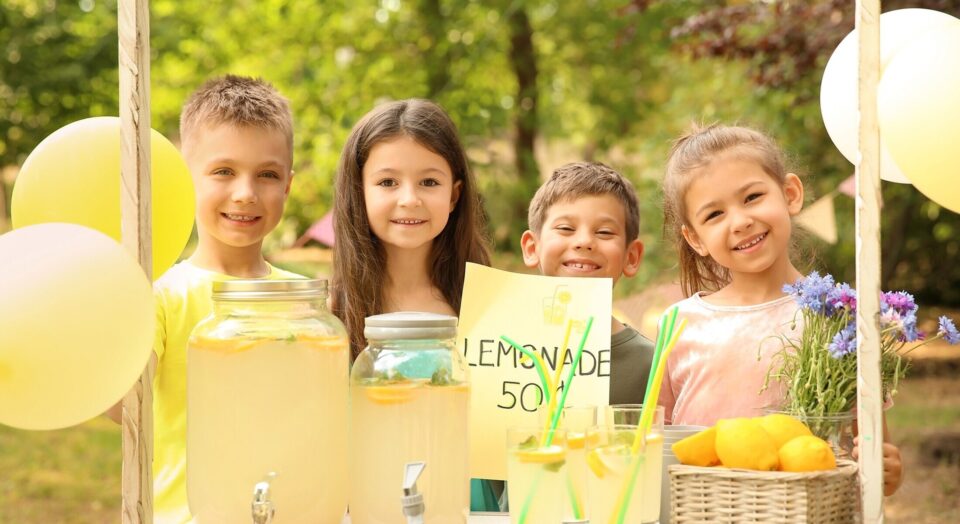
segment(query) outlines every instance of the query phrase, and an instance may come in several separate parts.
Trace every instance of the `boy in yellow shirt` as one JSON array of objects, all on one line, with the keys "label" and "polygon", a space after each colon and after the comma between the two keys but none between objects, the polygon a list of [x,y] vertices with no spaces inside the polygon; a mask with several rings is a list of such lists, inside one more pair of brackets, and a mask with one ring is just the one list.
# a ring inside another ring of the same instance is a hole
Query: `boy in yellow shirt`
[{"label": "boy in yellow shirt", "polygon": [[[188,522],[191,518],[187,502],[186,479],[186,349],[189,336],[196,324],[212,312],[211,290],[213,281],[240,278],[290,279],[302,276],[275,268],[266,262],[261,251],[263,239],[279,223],[292,182],[292,117],[287,100],[269,84],[258,79],[228,75],[208,81],[189,98],[182,109],[180,127],[182,152],[192,174],[196,195],[197,248],[190,258],[172,267],[154,283],[157,323],[153,362],[157,365],[153,384],[154,444],[154,521],[160,524]],[[114,408],[109,415],[119,421],[119,412]]]}]

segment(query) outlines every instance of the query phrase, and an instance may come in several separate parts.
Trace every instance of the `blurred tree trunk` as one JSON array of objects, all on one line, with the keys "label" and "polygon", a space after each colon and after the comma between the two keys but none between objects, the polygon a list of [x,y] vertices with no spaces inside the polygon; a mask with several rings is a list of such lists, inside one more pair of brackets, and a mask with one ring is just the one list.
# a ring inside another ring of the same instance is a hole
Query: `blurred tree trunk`
[{"label": "blurred tree trunk", "polygon": [[[509,13],[510,49],[509,57],[511,66],[517,78],[517,93],[515,101],[515,139],[514,143],[515,163],[518,179],[518,192],[515,196],[514,203],[515,217],[514,224],[526,224],[527,204],[539,185],[539,169],[535,155],[535,142],[538,131],[538,120],[537,63],[532,40],[533,30],[525,8],[521,5]],[[519,232],[512,232],[511,238],[519,238]]]},{"label": "blurred tree trunk", "polygon": [[450,46],[447,40],[445,19],[440,6],[440,0],[421,0],[418,11],[422,17],[433,44],[426,54],[424,63],[426,68],[428,89],[427,98],[435,101],[441,92],[445,90],[450,83]]},{"label": "blurred tree trunk", "polygon": [[920,203],[916,191],[904,191],[902,197],[893,199],[887,203],[888,208],[896,209],[897,218],[887,221],[887,227],[882,238],[881,285],[883,289],[890,289],[890,281],[896,273],[897,264],[901,259],[908,233],[911,229],[912,217]]}]

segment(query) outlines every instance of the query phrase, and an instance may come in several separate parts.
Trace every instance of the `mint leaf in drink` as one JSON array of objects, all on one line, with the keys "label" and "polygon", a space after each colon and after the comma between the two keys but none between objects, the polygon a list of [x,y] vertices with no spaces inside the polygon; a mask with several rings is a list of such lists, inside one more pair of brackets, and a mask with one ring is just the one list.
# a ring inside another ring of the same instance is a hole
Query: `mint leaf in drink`
[{"label": "mint leaf in drink", "polygon": [[566,461],[565,460],[561,460],[553,463],[544,464],[544,469],[548,471],[556,473],[562,468]]},{"label": "mint leaf in drink", "polygon": [[431,377],[430,385],[435,386],[445,386],[450,385],[452,381],[450,372],[448,368],[441,368],[434,372]]},{"label": "mint leaf in drink", "polygon": [[534,449],[538,447],[538,440],[536,436],[530,436],[525,440],[519,444],[518,444],[517,448],[520,450],[525,450]]}]

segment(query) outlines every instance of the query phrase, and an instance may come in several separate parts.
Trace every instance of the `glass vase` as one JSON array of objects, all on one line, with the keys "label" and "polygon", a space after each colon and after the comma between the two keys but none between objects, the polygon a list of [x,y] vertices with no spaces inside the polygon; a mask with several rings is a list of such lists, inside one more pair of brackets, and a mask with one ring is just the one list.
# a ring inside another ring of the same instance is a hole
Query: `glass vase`
[{"label": "glass vase", "polygon": [[805,414],[777,409],[765,409],[763,413],[768,414],[778,413],[789,415],[805,423],[814,435],[828,442],[833,450],[837,459],[852,459],[855,417],[854,411],[821,415]]}]

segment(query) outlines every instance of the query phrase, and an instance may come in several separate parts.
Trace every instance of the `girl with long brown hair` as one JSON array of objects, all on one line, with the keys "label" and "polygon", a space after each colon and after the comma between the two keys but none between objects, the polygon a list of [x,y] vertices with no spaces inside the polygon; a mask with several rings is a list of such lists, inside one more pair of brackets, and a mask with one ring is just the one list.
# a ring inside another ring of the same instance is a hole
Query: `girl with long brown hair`
[{"label": "girl with long brown hair", "polygon": [[336,237],[332,302],[333,311],[345,324],[350,334],[352,355],[356,357],[364,346],[363,330],[365,317],[394,311],[421,311],[457,315],[460,309],[466,262],[489,264],[489,250],[478,191],[454,123],[441,107],[427,100],[409,99],[382,104],[368,113],[354,126],[342,152],[335,182],[334,228]]}]

